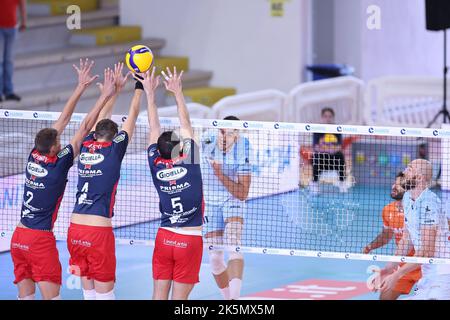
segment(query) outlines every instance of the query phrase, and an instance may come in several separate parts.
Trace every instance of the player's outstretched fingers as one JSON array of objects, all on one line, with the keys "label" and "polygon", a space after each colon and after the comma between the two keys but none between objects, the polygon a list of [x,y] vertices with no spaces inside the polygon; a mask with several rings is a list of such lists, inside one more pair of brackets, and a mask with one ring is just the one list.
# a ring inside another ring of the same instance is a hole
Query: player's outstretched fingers
[{"label": "player's outstretched fingers", "polygon": [[171,71],[169,67],[166,67],[166,69],[168,73],[166,73],[170,76],[168,77],[171,78],[173,76]]}]

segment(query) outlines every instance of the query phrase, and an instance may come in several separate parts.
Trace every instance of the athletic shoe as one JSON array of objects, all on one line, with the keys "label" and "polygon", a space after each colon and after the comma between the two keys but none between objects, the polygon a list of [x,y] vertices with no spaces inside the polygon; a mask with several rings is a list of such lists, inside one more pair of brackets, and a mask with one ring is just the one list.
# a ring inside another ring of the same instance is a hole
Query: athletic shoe
[{"label": "athletic shoe", "polygon": [[7,100],[17,101],[17,102],[21,101],[21,97],[13,93],[11,94],[9,94],[5,96],[5,100],[9,101]]}]

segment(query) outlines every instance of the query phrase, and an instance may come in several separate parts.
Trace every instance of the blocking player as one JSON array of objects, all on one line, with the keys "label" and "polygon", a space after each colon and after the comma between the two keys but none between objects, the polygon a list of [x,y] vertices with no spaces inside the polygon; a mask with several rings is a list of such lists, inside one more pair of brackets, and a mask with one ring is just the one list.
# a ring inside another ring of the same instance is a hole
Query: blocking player
[{"label": "blocking player", "polygon": [[[401,171],[397,176],[391,190],[391,198],[395,200],[384,207],[382,212],[383,228],[379,235],[363,249],[363,253],[367,254],[376,249],[384,246],[388,244],[395,235],[395,243],[398,245],[403,236],[404,224],[404,217],[402,201],[405,190],[403,187],[403,181],[404,175]],[[401,294],[409,294],[414,285],[421,277],[420,267],[417,268],[400,279],[392,290],[383,291],[380,296],[380,300],[396,300]],[[411,250],[408,254],[408,256],[414,256],[414,250]],[[403,262],[400,266],[404,265]]]},{"label": "blocking player", "polygon": [[[412,249],[416,250],[414,256],[434,258],[450,258],[450,247],[448,237],[448,221],[445,213],[442,209],[440,198],[429,189],[432,179],[432,164],[428,160],[417,159],[410,163],[404,172],[406,192],[402,201],[405,217],[405,230],[395,255],[405,256]],[[421,264],[422,277],[418,283],[416,292],[412,299],[423,300],[450,299],[450,265]],[[382,293],[393,289],[397,282],[404,276],[417,268],[419,264],[407,263],[400,267],[398,263],[389,263],[381,272],[380,276],[387,275],[381,282],[380,289]]]},{"label": "blocking player", "polygon": [[[248,196],[251,182],[250,144],[247,138],[240,136],[239,131],[235,129],[221,129],[217,132],[207,131],[202,140],[203,147],[202,166],[202,172],[207,179],[204,179],[205,199],[205,240],[208,244],[235,247],[241,245],[244,219],[246,208],[246,200]],[[213,275],[224,299],[230,300],[239,300],[242,283],[244,266],[243,254],[234,250],[229,250],[228,264],[225,263],[224,250],[209,250],[209,259]],[[238,117],[230,116],[223,119],[238,121]]]},{"label": "blocking player", "polygon": [[90,133],[83,139],[78,165],[78,181],[76,199],[69,229],[67,242],[70,255],[70,267],[73,274],[81,276],[84,300],[115,300],[114,288],[116,263],[115,250],[115,240],[112,228],[112,219],[114,215],[115,198],[120,175],[121,166],[129,141],[133,134],[140,107],[140,99],[143,91],[139,89],[135,90],[128,116],[122,127],[122,131],[118,131],[118,125],[110,119],[114,102],[124,86],[129,74],[124,77],[122,73],[123,63],[115,64],[114,76],[115,82],[115,94],[107,106],[103,109]]},{"label": "blocking player", "polygon": [[19,300],[35,300],[35,285],[37,284],[41,292],[43,299],[59,299],[62,272],[55,240],[52,230],[55,222],[66,185],[68,172],[73,164],[74,159],[79,153],[79,146],[82,140],[96,120],[100,112],[112,95],[113,84],[112,75],[106,71],[101,95],[93,109],[85,118],[70,143],[61,150],[60,137],[69,122],[77,103],[84,92],[98,77],[89,75],[94,62],[80,60],[79,67],[73,65],[78,74],[78,85],[67,103],[58,119],[51,128],[46,128],[39,131],[35,138],[35,145],[28,158],[21,215],[21,219],[13,235],[11,242],[11,254],[14,266],[15,282],[18,286]]},{"label": "blocking player", "polygon": [[172,300],[187,300],[195,284],[199,282],[199,272],[201,264],[203,251],[202,229],[203,219],[203,196],[201,171],[199,161],[199,148],[193,139],[194,135],[182,90],[181,80],[183,72],[178,75],[175,66],[173,72],[167,67],[167,74],[162,72],[165,79],[164,84],[167,90],[175,95],[180,125],[181,141],[175,132],[171,131],[160,133],[161,128],[155,103],[155,91],[159,84],[159,77],[155,77],[155,68],[143,76],[142,84],[146,92],[148,103],[148,117],[150,128],[148,158],[152,179],[160,200],[161,224],[156,237],[152,262],[154,283],[153,300],[167,300],[172,288]]}]

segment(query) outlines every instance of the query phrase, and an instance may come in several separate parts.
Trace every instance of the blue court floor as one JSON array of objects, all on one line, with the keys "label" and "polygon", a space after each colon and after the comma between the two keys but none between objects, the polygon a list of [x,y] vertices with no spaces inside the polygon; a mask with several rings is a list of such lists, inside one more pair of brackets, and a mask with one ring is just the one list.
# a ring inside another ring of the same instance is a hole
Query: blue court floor
[{"label": "blue court floor", "polygon": [[[347,194],[340,194],[334,189],[323,189],[320,195],[312,195],[305,189],[278,195],[248,201],[248,212],[245,218],[244,246],[282,248],[359,253],[365,245],[375,237],[382,228],[381,210],[390,200],[388,187],[373,188],[355,185]],[[371,292],[367,289],[366,282],[371,275],[368,271],[373,266],[383,267],[384,263],[380,262],[354,261],[318,258],[254,254],[246,253],[242,296],[256,298],[322,299],[326,298],[347,299],[377,299],[379,294]],[[151,264],[153,247],[134,245],[118,245],[116,250],[117,262],[116,298],[121,299],[152,299],[152,268]],[[191,299],[222,299],[215,284],[208,261],[208,254],[205,250],[200,275],[200,283],[196,285],[191,295]],[[69,256],[65,242],[58,241],[58,247],[63,268],[63,284],[61,294],[63,299],[83,299],[79,279],[67,273]],[[9,253],[0,253],[0,299],[16,299],[16,289],[13,283],[13,266]],[[158,225],[157,221],[115,229],[116,237],[130,239],[154,239]],[[392,240],[389,245],[376,251],[377,254],[392,254],[394,245]]]},{"label": "blue court floor", "polygon": [[[246,254],[245,263],[244,280],[242,290],[242,296],[252,296],[256,293],[292,284],[303,280],[318,279],[322,280],[353,281],[364,284],[370,275],[367,270],[370,265],[377,265],[381,267],[383,263],[374,263],[362,261],[350,261],[326,259],[283,256],[273,256],[254,254]],[[154,247],[117,245],[117,271],[116,294],[117,299],[151,299],[152,291],[152,275],[151,258]],[[194,289],[191,295],[191,299],[222,299],[211,275],[206,252],[204,252],[203,263],[201,269],[200,282]],[[67,271],[69,255],[64,242],[58,242],[58,247],[63,268],[63,284],[61,293],[62,299],[82,299],[82,292],[76,277],[69,275]],[[13,283],[13,266],[9,253],[1,253],[0,258],[0,300],[11,299],[16,299],[16,288]],[[368,300],[377,299],[378,295],[374,293],[365,293],[350,298]]]}]

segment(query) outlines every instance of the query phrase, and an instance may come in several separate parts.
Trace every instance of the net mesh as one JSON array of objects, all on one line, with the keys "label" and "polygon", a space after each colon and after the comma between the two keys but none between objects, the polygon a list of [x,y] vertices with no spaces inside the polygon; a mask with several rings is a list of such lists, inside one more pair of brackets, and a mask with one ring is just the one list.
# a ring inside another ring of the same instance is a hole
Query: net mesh
[{"label": "net mesh", "polygon": [[[433,167],[431,191],[439,197],[435,204],[438,209],[438,233],[434,258],[450,258],[448,247],[450,240],[447,192],[440,187],[444,180],[449,179],[443,160],[443,152],[448,146],[448,138],[443,138],[443,133],[420,136],[421,131],[403,129],[393,136],[388,129],[384,132],[380,129],[346,126],[344,132],[341,126],[327,127],[304,125],[235,122],[238,145],[242,144],[244,156],[237,155],[226,157],[221,164],[225,174],[239,171],[239,167],[246,165],[251,169],[251,185],[243,212],[244,224],[240,247],[263,249],[257,252],[267,253],[267,249],[306,250],[316,254],[322,252],[358,254],[386,228],[392,230],[392,239],[371,253],[392,256],[403,231],[403,214],[400,210],[397,218],[389,216],[386,206],[394,201],[390,195],[396,175],[415,159],[428,159]],[[151,178],[147,157],[148,125],[140,118],[122,164],[121,175],[117,193],[113,223],[116,238],[128,240],[154,240],[159,224],[159,200]],[[0,232],[12,232],[20,218],[20,210],[23,199],[24,172],[28,155],[32,148],[35,134],[41,129],[52,125],[53,120],[37,119],[14,119],[5,117],[0,120]],[[228,194],[224,194],[224,187],[207,166],[212,150],[217,149],[221,129],[230,126],[230,122],[210,121],[194,121],[195,140],[199,143],[207,208],[206,215],[220,214],[222,219],[233,215],[233,206],[227,206],[223,200],[233,198]],[[75,200],[78,168],[74,165],[69,172],[67,186],[54,229],[57,238],[65,239]],[[61,144],[68,143],[79,125],[78,120],[69,124],[61,138]],[[162,124],[163,130],[178,130],[176,122],[167,118]],[[367,134],[358,134],[362,129]]]}]

